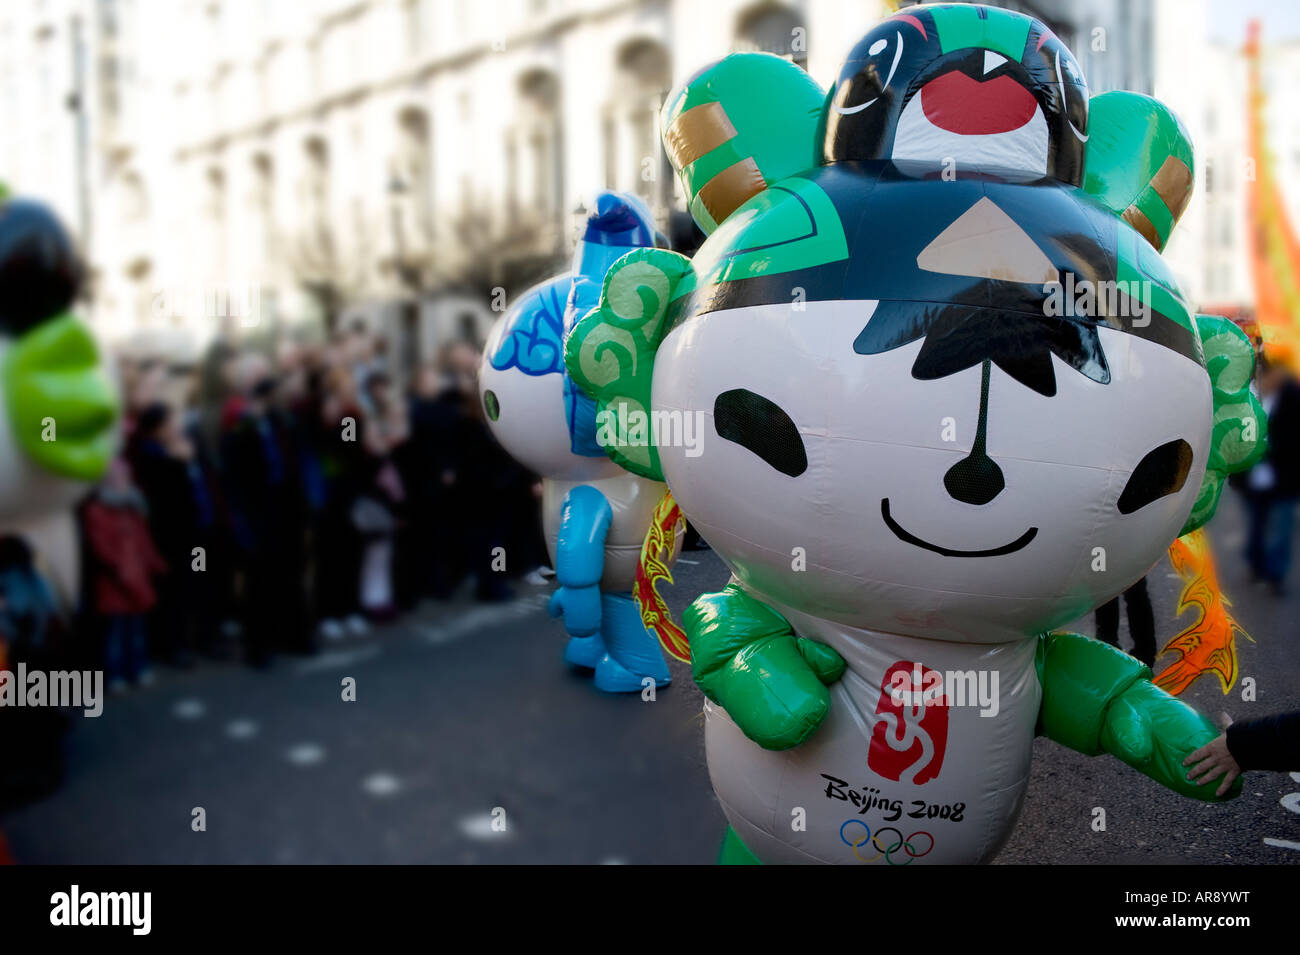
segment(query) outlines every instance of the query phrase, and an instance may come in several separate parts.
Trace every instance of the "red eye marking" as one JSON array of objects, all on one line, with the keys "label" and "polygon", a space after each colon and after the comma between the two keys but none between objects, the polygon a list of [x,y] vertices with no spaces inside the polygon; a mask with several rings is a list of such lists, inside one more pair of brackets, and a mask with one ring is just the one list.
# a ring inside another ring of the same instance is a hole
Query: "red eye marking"
[{"label": "red eye marking", "polygon": [[928,35],[922,22],[915,16],[904,14],[900,14],[888,19],[904,21],[908,23],[917,29],[921,34],[924,40],[928,41]]}]

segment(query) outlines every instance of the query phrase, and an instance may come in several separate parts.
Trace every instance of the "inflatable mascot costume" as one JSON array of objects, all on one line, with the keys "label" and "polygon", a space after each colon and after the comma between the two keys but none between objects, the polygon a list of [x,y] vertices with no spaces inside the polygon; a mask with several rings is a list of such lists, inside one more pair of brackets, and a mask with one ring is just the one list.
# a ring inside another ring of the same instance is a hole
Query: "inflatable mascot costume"
[{"label": "inflatable mascot costume", "polygon": [[118,408],[115,390],[101,363],[98,349],[87,328],[69,313],[84,273],[70,236],[48,208],[40,203],[6,196],[0,186],[0,533],[24,537],[54,572],[67,599],[74,599],[77,591],[77,551],[72,508],[89,483],[102,476],[115,449]]},{"label": "inflatable mascot costume", "polygon": [[879,24],[856,45],[828,94],[792,64],[765,54],[735,54],[700,72],[667,99],[663,138],[697,222],[711,234],[693,261],[659,249],[630,253],[607,273],[599,309],[581,319],[565,344],[569,372],[603,409],[629,405],[701,417],[704,442],[693,457],[670,444],[610,449],[626,468],[666,483],[683,510],[734,574],[724,591],[699,597],[684,616],[694,677],[706,696],[706,745],[711,779],[729,822],[723,861],[976,862],[989,860],[1009,836],[1023,799],[1036,732],[1086,754],[1110,753],[1177,792],[1210,801],[1216,786],[1188,783],[1181,759],[1219,733],[1205,717],[1152,685],[1147,667],[1100,641],[1050,630],[1090,611],[1144,576],[1174,539],[1210,518],[1225,478],[1263,453],[1262,410],[1246,391],[1254,363],[1250,343],[1227,320],[1193,315],[1159,253],[1190,195],[1193,165],[1188,135],[1168,109],[1145,95],[1089,92],[1073,56],[1043,23],[1015,12],[965,4],[914,7]]},{"label": "inflatable mascot costume", "polygon": [[488,339],[480,372],[480,392],[492,432],[509,453],[543,478],[543,523],[559,586],[548,605],[552,616],[563,615],[569,638],[564,657],[571,664],[594,669],[595,686],[609,692],[641,691],[651,678],[657,687],[669,684],[669,672],[655,635],[645,628],[631,594],[644,537],[665,490],[663,483],[622,471],[601,449],[595,403],[565,375],[562,339],[575,320],[596,306],[606,269],[629,250],[655,247],[657,234],[648,210],[636,198],[607,191],[598,195],[574,255],[572,271],[538,285],[524,294],[494,328]]}]

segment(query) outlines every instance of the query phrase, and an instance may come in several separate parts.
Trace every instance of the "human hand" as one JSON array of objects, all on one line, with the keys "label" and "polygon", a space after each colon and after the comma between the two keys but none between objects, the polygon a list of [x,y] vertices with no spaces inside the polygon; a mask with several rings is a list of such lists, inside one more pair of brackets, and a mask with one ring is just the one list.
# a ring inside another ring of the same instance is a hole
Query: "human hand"
[{"label": "human hand", "polygon": [[1192,767],[1187,776],[1189,781],[1207,784],[1222,774],[1223,779],[1216,791],[1217,796],[1224,795],[1240,775],[1242,771],[1229,749],[1225,732],[1213,740],[1192,752],[1183,761],[1184,767]]}]

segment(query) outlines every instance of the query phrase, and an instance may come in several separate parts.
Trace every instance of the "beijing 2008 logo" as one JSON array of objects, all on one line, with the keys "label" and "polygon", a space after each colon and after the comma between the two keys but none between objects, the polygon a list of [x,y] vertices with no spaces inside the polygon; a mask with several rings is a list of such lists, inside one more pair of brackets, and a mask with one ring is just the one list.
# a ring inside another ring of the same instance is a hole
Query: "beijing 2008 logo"
[{"label": "beijing 2008 logo", "polygon": [[948,704],[943,695],[943,678],[940,672],[912,661],[900,660],[891,665],[884,675],[868,752],[868,767],[882,778],[921,785],[937,777],[943,764],[948,734]]},{"label": "beijing 2008 logo", "polygon": [[[859,862],[874,863],[883,857],[888,864],[900,866],[909,864],[916,859],[926,856],[934,848],[934,838],[929,832],[916,831],[905,838],[899,829],[892,827],[882,827],[873,834],[869,825],[859,818],[850,818],[840,826],[840,838],[852,851]],[[907,857],[904,861],[897,861],[895,855],[900,852]],[[924,845],[923,851],[917,850]]]}]

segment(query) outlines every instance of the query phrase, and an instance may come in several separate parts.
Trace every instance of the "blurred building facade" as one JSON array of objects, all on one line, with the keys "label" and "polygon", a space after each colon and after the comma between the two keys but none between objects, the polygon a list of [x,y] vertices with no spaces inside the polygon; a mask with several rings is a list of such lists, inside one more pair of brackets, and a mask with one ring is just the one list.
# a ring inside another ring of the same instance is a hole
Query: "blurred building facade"
[{"label": "blurred building facade", "polygon": [[[682,229],[680,192],[658,142],[657,112],[667,91],[705,63],[735,49],[763,49],[790,56],[826,85],[856,38],[897,5],[877,0],[309,0],[28,0],[0,11],[0,102],[11,119],[0,132],[0,175],[18,192],[46,197],[81,233],[93,265],[92,316],[106,338],[191,355],[213,336],[301,326],[319,329],[360,321],[383,326],[395,357],[410,362],[451,337],[482,339],[505,289],[507,299],[565,262],[584,198],[603,186],[633,191],[645,198],[666,230]],[[1249,299],[1249,274],[1223,257],[1239,247],[1242,205],[1218,172],[1241,147],[1244,86],[1219,80],[1241,69],[1233,50],[1214,48],[1194,27],[1205,0],[1019,0],[1002,4],[1041,16],[1076,52],[1093,89],[1128,88],[1163,96],[1182,113],[1215,173],[1208,191],[1199,169],[1198,195],[1169,253],[1195,299]],[[1286,97],[1274,95],[1280,129],[1292,137],[1274,146],[1300,169],[1300,121],[1279,112]],[[1300,84],[1300,59],[1281,59],[1278,68],[1282,86]]]}]

